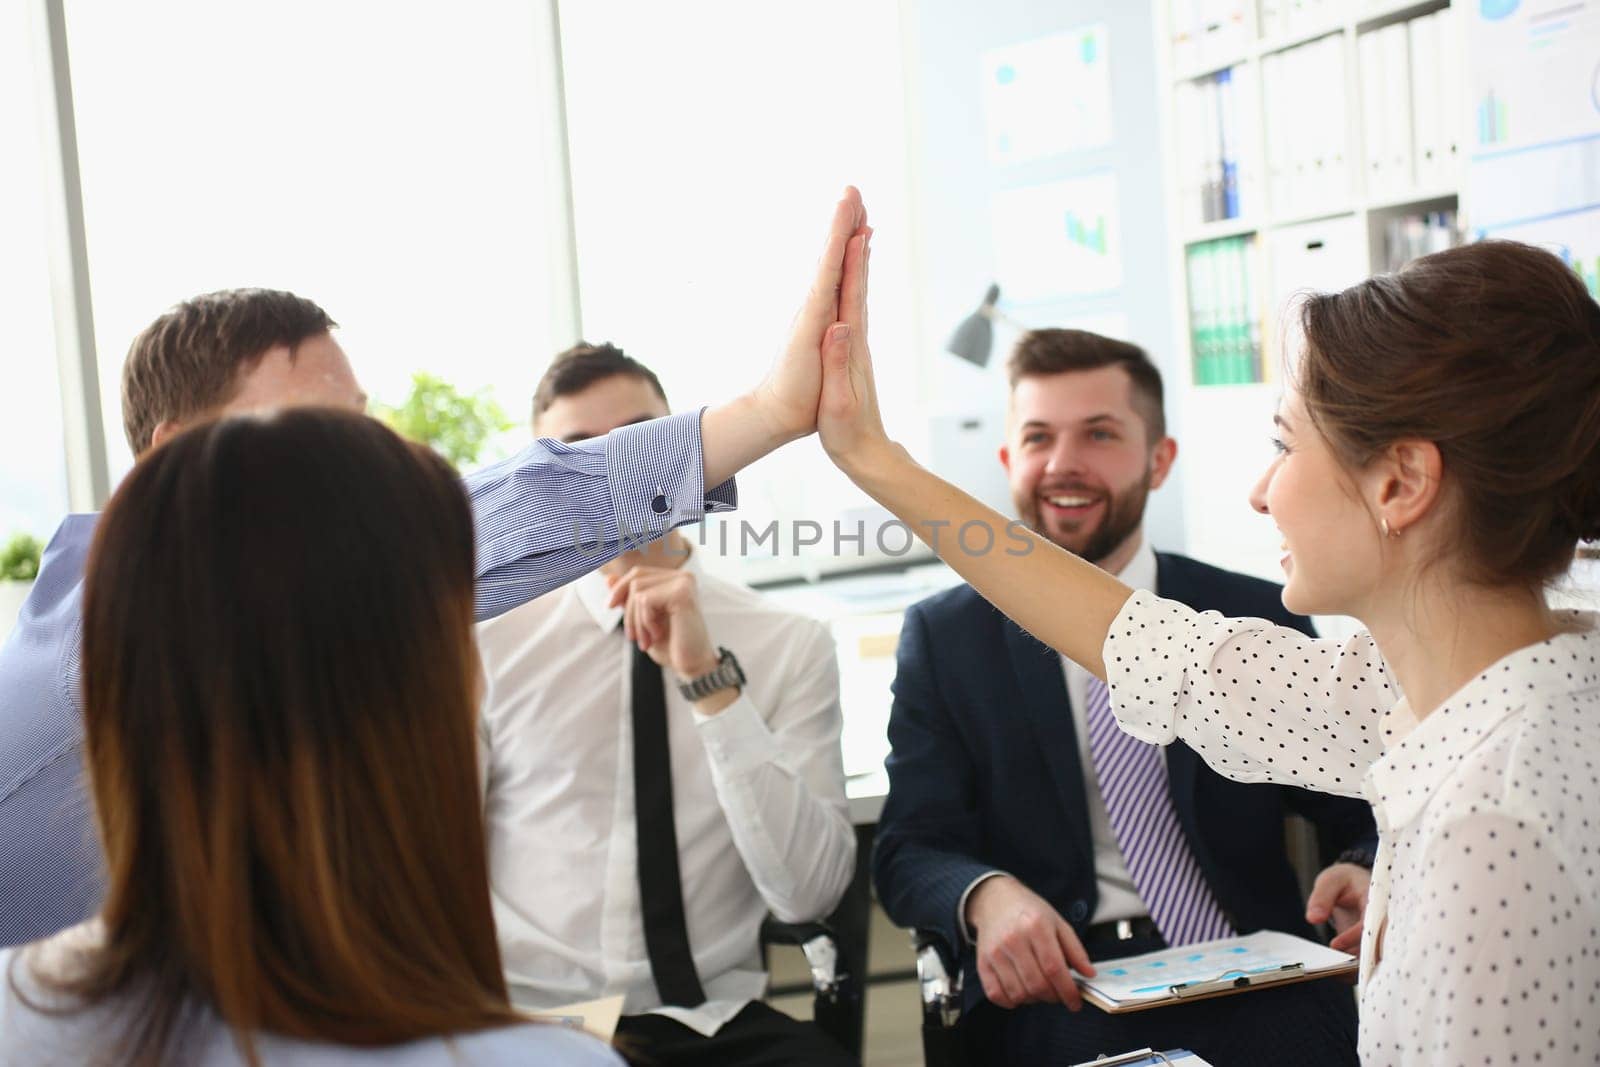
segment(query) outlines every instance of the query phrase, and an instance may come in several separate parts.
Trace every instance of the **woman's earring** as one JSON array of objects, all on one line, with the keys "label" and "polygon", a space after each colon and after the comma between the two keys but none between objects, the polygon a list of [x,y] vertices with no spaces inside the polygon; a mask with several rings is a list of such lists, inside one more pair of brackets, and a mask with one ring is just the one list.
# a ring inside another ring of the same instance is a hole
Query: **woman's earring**
[{"label": "woman's earring", "polygon": [[1398,535],[1392,530],[1386,517],[1380,519],[1380,529],[1384,538],[1391,538]]}]

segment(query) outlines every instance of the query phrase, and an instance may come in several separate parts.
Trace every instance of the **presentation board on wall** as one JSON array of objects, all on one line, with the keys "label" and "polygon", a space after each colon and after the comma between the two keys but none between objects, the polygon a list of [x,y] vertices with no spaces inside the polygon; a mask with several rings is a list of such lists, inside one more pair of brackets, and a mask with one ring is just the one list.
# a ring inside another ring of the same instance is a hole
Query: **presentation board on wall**
[{"label": "presentation board on wall", "polygon": [[998,165],[1016,164],[1101,147],[1111,142],[1113,126],[1107,26],[1099,23],[983,52],[984,102],[990,163]]},{"label": "presentation board on wall", "polygon": [[1474,114],[1468,172],[1470,223],[1476,236],[1517,239],[1557,251],[1583,277],[1591,292],[1600,297],[1600,5],[1557,0],[1486,0],[1470,7],[1467,29],[1469,92]]}]

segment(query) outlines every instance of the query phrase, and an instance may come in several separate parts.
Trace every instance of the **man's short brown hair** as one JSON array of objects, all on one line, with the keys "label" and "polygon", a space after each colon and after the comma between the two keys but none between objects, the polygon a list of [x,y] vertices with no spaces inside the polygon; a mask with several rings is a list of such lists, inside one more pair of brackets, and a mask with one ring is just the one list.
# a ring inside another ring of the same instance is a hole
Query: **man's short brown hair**
[{"label": "man's short brown hair", "polygon": [[1022,378],[1098,369],[1107,366],[1122,366],[1130,379],[1134,405],[1145,421],[1149,441],[1152,445],[1166,436],[1163,383],[1160,372],[1144,350],[1136,345],[1082,330],[1053,328],[1029,331],[1020,338],[1007,362],[1009,386],[1014,389]]},{"label": "man's short brown hair", "polygon": [[633,377],[645,381],[667,405],[665,393],[657,376],[650,368],[609,342],[596,345],[581,341],[554,358],[536,387],[532,407],[533,423],[561,397],[577,394],[597,382],[618,375]]},{"label": "man's short brown hair", "polygon": [[125,433],[135,456],[150,448],[156,427],[165,421],[189,419],[226,403],[236,392],[240,372],[254,366],[270,349],[286,345],[292,354],[303,341],[328,332],[337,325],[322,308],[311,301],[284,291],[251,288],[219,291],[198,296],[173,307],[144,329],[131,345],[122,372],[122,402]]}]

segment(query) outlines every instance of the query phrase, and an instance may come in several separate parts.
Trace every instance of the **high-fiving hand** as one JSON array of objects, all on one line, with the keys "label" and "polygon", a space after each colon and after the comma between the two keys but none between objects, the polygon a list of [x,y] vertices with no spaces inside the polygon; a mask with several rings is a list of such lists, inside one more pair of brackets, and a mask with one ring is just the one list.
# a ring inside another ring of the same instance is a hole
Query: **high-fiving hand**
[{"label": "high-fiving hand", "polygon": [[830,327],[838,320],[840,291],[847,245],[858,235],[865,232],[866,216],[858,190],[848,186],[835,209],[811,287],[794,321],[789,342],[776,363],[757,386],[729,402],[706,409],[702,416],[704,473],[707,486],[716,485],[782,445],[816,431],[819,393],[822,385],[821,349]]},{"label": "high-fiving hand", "polygon": [[766,409],[791,436],[799,437],[816,430],[818,400],[823,374],[818,355],[828,330],[839,318],[840,289],[848,244],[866,231],[866,213],[858,190],[850,185],[836,206],[810,290],[796,315],[786,350],[756,391]]},{"label": "high-fiving hand", "polygon": [[848,474],[870,463],[883,451],[894,447],[884,431],[878,403],[867,333],[867,299],[871,228],[851,237],[845,247],[839,298],[839,321],[829,329],[822,346],[822,389],[818,413],[818,429],[825,449],[832,460]]}]

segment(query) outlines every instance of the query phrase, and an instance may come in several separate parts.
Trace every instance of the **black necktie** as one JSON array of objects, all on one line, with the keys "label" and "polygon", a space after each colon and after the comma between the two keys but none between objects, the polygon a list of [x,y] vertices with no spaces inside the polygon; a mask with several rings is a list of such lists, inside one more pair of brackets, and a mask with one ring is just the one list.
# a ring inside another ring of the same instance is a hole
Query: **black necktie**
[{"label": "black necktie", "polygon": [[690,950],[685,917],[675,828],[671,767],[662,668],[636,646],[633,650],[632,701],[638,873],[647,950],[655,983],[664,1005],[694,1007],[706,1001]]}]

